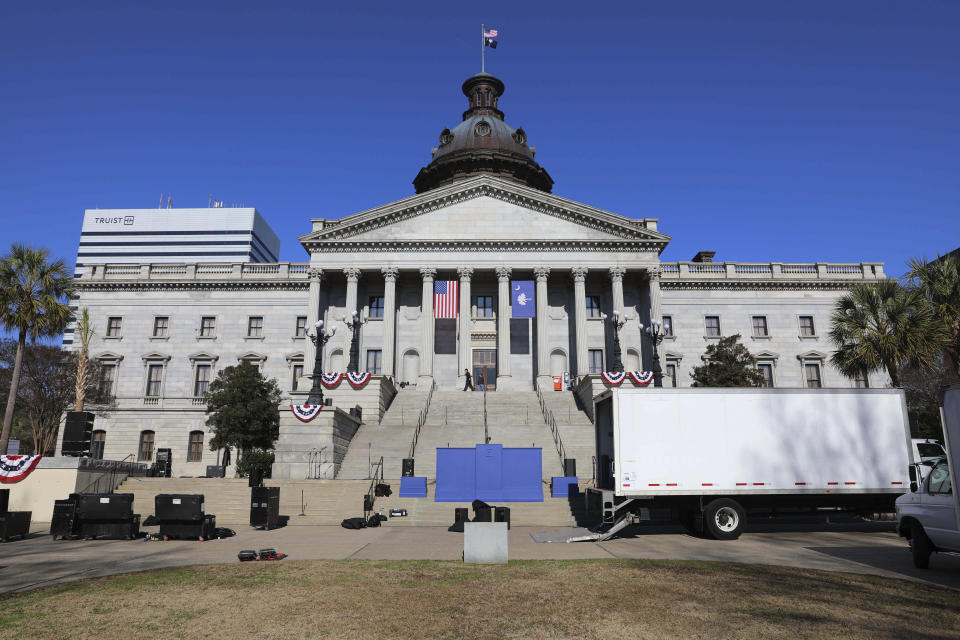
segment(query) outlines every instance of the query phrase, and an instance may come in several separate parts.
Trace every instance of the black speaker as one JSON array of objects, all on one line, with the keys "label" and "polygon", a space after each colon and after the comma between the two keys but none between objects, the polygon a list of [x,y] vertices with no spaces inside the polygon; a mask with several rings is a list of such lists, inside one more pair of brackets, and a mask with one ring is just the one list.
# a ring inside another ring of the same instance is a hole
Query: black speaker
[{"label": "black speaker", "polygon": [[204,519],[204,494],[157,494],[155,498],[155,515],[161,520],[161,524],[165,521],[198,521]]},{"label": "black speaker", "polygon": [[469,521],[469,510],[466,508],[455,508],[455,523],[465,522]]},{"label": "black speaker", "polygon": [[474,508],[474,517],[473,522],[493,522],[493,507],[487,505],[483,505],[485,506]]},{"label": "black speaker", "polygon": [[90,451],[94,419],[94,414],[90,412],[67,412],[61,451],[62,455],[76,457],[89,455]]},{"label": "black speaker", "polygon": [[10,489],[0,489],[0,514],[4,513],[8,511],[9,503],[9,499]]},{"label": "black speaker", "polygon": [[402,460],[402,477],[414,477],[414,458],[406,458]]},{"label": "black speaker", "polygon": [[576,460],[571,458],[564,458],[563,464],[564,472],[564,477],[576,477]]},{"label": "black speaker", "polygon": [[364,512],[368,512],[373,510],[374,501],[374,497],[370,493],[364,494],[363,503],[363,508]]},{"label": "black speaker", "polygon": [[267,487],[261,486],[251,488],[251,499],[250,526],[257,527],[263,527],[268,530],[277,528],[279,520],[280,487]]},{"label": "black speaker", "polygon": [[222,466],[208,465],[206,468],[206,478],[224,478],[226,468]]},{"label": "black speaker", "polygon": [[129,520],[133,515],[134,494],[130,493],[122,494],[81,494],[78,499],[77,515],[83,520]]},{"label": "black speaker", "polygon": [[494,507],[494,522],[506,522],[508,525],[508,529],[510,529],[510,508],[508,507],[496,506],[498,507]]}]

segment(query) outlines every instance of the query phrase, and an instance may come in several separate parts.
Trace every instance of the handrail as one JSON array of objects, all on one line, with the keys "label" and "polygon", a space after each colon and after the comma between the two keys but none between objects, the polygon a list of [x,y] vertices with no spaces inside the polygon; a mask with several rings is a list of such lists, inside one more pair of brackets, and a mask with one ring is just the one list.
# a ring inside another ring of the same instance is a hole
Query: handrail
[{"label": "handrail", "polygon": [[108,474],[112,475],[110,483],[111,489],[106,493],[113,493],[116,487],[115,480],[115,476],[117,472],[117,467],[135,456],[131,453],[124,457],[120,462],[113,466],[108,470],[101,473],[81,490],[76,493],[86,493],[88,489],[98,483],[102,478]]},{"label": "handrail", "polygon": [[490,438],[488,428],[487,396],[486,385],[484,383],[483,394],[483,413],[484,435],[484,444],[490,444]]},{"label": "handrail", "polygon": [[307,475],[307,479],[320,479],[320,470],[323,463],[323,454],[327,447],[326,445],[318,449],[313,447],[307,454],[308,462]]},{"label": "handrail", "polygon": [[546,405],[545,398],[541,389],[537,388],[536,391],[545,422],[550,429],[553,437],[557,452],[560,458],[561,469],[563,469],[564,461],[567,457],[560,433],[554,416],[552,412]]},{"label": "handrail", "polygon": [[434,390],[436,389],[436,382],[433,381],[427,395],[426,401],[423,408],[421,409],[414,432],[408,458],[414,458],[415,451],[421,429],[427,418]]},{"label": "handrail", "polygon": [[371,484],[369,486],[367,494],[374,498],[375,494],[375,488],[378,481],[383,483],[384,475],[383,476],[384,459],[382,455],[378,462],[372,467],[376,470],[372,474]]}]

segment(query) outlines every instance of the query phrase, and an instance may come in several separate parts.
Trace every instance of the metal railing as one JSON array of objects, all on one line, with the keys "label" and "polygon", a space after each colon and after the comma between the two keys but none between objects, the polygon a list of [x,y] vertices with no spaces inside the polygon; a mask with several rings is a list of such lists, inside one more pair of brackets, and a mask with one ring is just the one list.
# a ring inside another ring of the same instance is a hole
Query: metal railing
[{"label": "metal railing", "polygon": [[483,414],[484,436],[484,443],[489,445],[490,441],[488,426],[487,397],[486,385],[484,385],[483,392]]},{"label": "metal railing", "polygon": [[382,455],[378,462],[373,467],[373,471],[370,485],[369,485],[367,494],[371,497],[371,507],[375,499],[376,494],[375,491],[378,482],[382,483],[384,479],[384,459]]},{"label": "metal railing", "polygon": [[[110,478],[108,485],[109,491],[95,491],[98,493],[113,493],[117,486],[125,480],[129,475],[130,471],[120,471],[120,469],[127,461],[133,461],[134,454],[130,453],[120,461],[111,465],[110,468],[97,476],[82,489],[76,493],[87,493],[91,487],[97,486],[104,477],[109,476]],[[117,478],[118,474],[123,476],[118,483]]]},{"label": "metal railing", "polygon": [[556,449],[560,459],[561,470],[563,469],[564,461],[567,457],[560,433],[554,416],[552,411],[547,407],[545,399],[541,389],[537,388],[536,391],[545,422],[551,431]]},{"label": "metal railing", "polygon": [[321,479],[321,467],[324,462],[323,459],[323,454],[327,447],[325,446],[318,449],[314,448],[309,451],[307,455],[308,463],[307,474],[306,479]]},{"label": "metal railing", "polygon": [[426,401],[418,416],[417,423],[414,432],[409,452],[408,458],[414,458],[415,451],[421,429],[427,418],[434,390],[436,389],[436,382],[433,381],[427,395]]}]

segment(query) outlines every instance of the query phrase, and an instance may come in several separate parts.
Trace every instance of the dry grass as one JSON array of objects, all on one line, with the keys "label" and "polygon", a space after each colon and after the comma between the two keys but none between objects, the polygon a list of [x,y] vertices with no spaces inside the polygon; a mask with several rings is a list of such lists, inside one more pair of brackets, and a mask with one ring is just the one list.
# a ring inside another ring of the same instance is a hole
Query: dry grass
[{"label": "dry grass", "polygon": [[111,577],[59,586],[0,599],[0,633],[17,638],[270,638],[670,638],[960,638],[960,594],[953,590],[875,577],[784,568],[706,563],[630,560],[512,562],[505,566],[474,566],[453,562],[310,561],[202,566]]}]

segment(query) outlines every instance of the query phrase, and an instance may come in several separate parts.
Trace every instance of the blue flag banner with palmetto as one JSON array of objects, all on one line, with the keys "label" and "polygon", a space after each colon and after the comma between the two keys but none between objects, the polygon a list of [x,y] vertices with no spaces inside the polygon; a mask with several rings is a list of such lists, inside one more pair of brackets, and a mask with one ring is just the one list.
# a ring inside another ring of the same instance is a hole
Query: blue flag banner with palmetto
[{"label": "blue flag banner with palmetto", "polygon": [[534,281],[511,281],[512,318],[531,318],[535,317],[535,285]]}]

